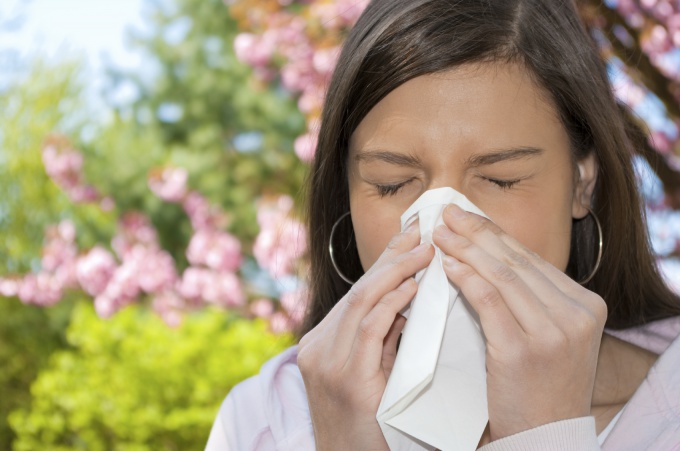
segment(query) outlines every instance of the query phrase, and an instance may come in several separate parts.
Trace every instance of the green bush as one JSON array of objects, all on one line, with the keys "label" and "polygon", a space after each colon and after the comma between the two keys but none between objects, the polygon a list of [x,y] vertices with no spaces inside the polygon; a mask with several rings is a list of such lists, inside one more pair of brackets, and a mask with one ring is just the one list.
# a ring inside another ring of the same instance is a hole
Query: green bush
[{"label": "green bush", "polygon": [[65,335],[73,302],[67,301],[48,309],[22,304],[18,299],[0,298],[0,450],[9,450],[15,435],[7,422],[8,413],[20,407],[28,405],[30,401],[30,385],[36,378],[40,370],[46,366],[50,356],[57,350],[67,347]]},{"label": "green bush", "polygon": [[239,319],[220,311],[207,310],[187,317],[183,325],[172,330],[146,308],[129,307],[110,320],[100,320],[90,306],[83,303],[75,307],[67,336],[71,349],[55,353],[46,369],[41,372],[31,388],[32,400],[29,407],[11,412],[9,421],[17,436],[13,448],[18,451],[42,449],[62,450],[71,449],[104,450],[186,450],[203,448],[222,399],[235,384],[257,372],[263,362],[292,344],[292,337],[275,335],[269,332],[264,322]]}]

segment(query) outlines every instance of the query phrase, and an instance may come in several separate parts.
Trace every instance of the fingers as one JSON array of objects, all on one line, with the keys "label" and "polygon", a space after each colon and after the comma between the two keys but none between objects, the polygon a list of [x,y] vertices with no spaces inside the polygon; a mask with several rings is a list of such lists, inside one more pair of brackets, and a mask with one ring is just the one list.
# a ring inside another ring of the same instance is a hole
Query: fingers
[{"label": "fingers", "polygon": [[606,320],[606,305],[602,298],[584,287],[560,270],[543,259],[536,253],[527,248],[514,238],[504,233],[500,236],[507,246],[523,258],[524,258],[558,289],[564,293],[572,300],[585,307],[598,316],[603,316]]},{"label": "fingers", "polygon": [[430,263],[434,254],[434,250],[430,244],[420,244],[420,234],[410,230],[395,236],[377,261],[371,268],[350,290],[337,307],[343,317],[343,321],[348,321],[352,324],[357,324],[375,305],[386,294],[395,289],[405,280],[411,277]]},{"label": "fingers", "polygon": [[478,273],[469,266],[446,254],[443,259],[444,269],[450,280],[458,287],[480,317],[480,322],[489,343],[506,343],[515,339],[522,332],[522,328],[508,307],[498,290],[481,277]]},{"label": "fingers", "polygon": [[[512,268],[488,253],[481,247],[464,236],[453,233],[446,226],[439,226],[435,232],[435,240],[443,252],[466,264],[469,269],[452,274],[454,283],[460,286],[469,302],[474,303],[478,301],[484,304],[496,300],[505,305],[526,331],[531,331],[545,322],[545,307],[526,283]],[[473,285],[474,289],[463,290],[463,285],[468,286]],[[455,262],[448,259],[449,266]]]},{"label": "fingers", "polygon": [[434,255],[434,248],[430,245],[417,246],[421,238],[416,225],[412,229],[396,236],[378,261],[350,290],[318,325],[301,339],[298,354],[298,363],[306,385],[328,397],[347,402],[343,386],[352,386],[355,394],[358,383],[361,401],[356,406],[367,404],[367,397],[376,397],[378,403],[396,356],[396,343],[406,320],[398,314],[413,298],[417,289],[417,283],[411,278],[414,274],[428,265]]},{"label": "fingers", "polygon": [[[419,240],[419,234],[411,230],[397,235],[374,266],[355,284],[324,321],[334,325],[334,346],[336,351],[349,353],[354,345],[355,336],[362,323],[366,324],[366,317],[378,305],[380,314],[388,315],[389,323],[387,328],[380,329],[383,334],[378,341],[381,345],[397,312],[409,302],[410,298],[405,300],[401,295],[404,289],[402,283],[427,266],[434,256],[434,248],[428,244],[424,244],[413,247]],[[395,302],[402,306],[394,310],[384,308]],[[372,334],[376,330],[367,325],[366,327]],[[375,348],[371,348],[371,352],[375,352]],[[377,318],[374,314],[370,318]],[[396,294],[391,295],[394,290]]]},{"label": "fingers", "polygon": [[414,279],[408,278],[398,288],[385,295],[363,319],[359,324],[348,363],[360,371],[368,373],[373,373],[380,370],[383,360],[396,357],[396,344],[405,320],[399,313],[415,296],[417,289],[417,284]]},{"label": "fingers", "polygon": [[[389,316],[389,325],[394,321],[395,314],[409,302],[410,298],[404,300],[401,295],[407,287],[411,287],[410,282],[405,288],[401,283],[411,278],[414,274],[428,265],[434,254],[433,247],[429,245],[420,245],[412,250],[393,259],[360,280],[343,299],[336,321],[343,325],[337,328],[337,332],[335,346],[339,349],[349,351],[354,342],[354,334],[359,329],[358,333],[362,334],[361,325],[367,326],[367,318],[377,319],[375,314],[368,315],[377,308],[379,313]],[[389,328],[389,326],[380,337],[372,337],[381,344]],[[387,307],[395,303],[402,306],[394,310]],[[369,331],[373,329],[366,327]]]},{"label": "fingers", "polygon": [[602,310],[604,303],[599,296],[584,289],[553,266],[504,233],[496,224],[475,214],[462,212],[458,207],[448,206],[443,216],[445,224],[433,233],[434,242],[445,255],[443,259],[445,273],[459,287],[479,316],[487,341],[486,359],[490,430],[497,437],[503,437],[537,425],[581,415],[589,409],[600,341],[606,315]]},{"label": "fingers", "polygon": [[[366,272],[362,278],[358,280],[343,299],[335,305],[333,309],[327,314],[323,321],[328,322],[336,316],[341,314],[346,307],[344,300],[350,300],[353,304],[358,297],[352,294],[353,289],[355,294],[357,290],[362,290],[362,287],[366,285],[366,280],[374,277],[371,275],[387,262],[394,263],[401,254],[414,250],[420,244],[420,235],[417,223],[410,225],[407,229],[393,237],[377,261]],[[395,287],[408,276],[404,276],[399,282],[394,284],[393,288],[397,288]]]},{"label": "fingers", "polygon": [[[436,229],[435,242],[445,253],[453,256],[476,271],[481,277],[494,287],[507,304],[509,309],[526,331],[540,330],[547,319],[548,310],[552,310],[552,316],[569,317],[574,315],[576,310],[583,308],[600,319],[604,303],[599,296],[586,290],[560,271],[505,233],[496,225],[487,219],[477,215],[463,211],[455,205],[450,205],[445,210],[443,217],[446,225]],[[492,289],[485,287],[485,292]]]},{"label": "fingers", "polygon": [[[525,279],[530,279],[535,286],[550,290],[556,287],[568,295],[582,294],[583,289],[569,277],[512,237],[505,233],[495,224],[489,220],[477,215],[463,211],[455,205],[451,205],[445,210],[444,223],[455,233],[460,234],[475,242],[479,246],[512,269]],[[548,303],[552,300],[545,297],[544,302]]]}]

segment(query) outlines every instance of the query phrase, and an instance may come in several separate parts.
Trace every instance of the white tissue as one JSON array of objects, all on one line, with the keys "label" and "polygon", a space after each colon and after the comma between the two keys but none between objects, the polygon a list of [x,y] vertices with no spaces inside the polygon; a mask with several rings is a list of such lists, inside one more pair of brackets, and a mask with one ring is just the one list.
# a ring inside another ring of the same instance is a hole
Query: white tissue
[{"label": "white tissue", "polygon": [[[397,357],[378,410],[377,419],[391,451],[441,450],[470,451],[475,450],[488,421],[485,358],[485,340],[476,314],[454,285],[450,283],[442,268],[442,252],[435,247],[435,256],[429,266],[417,274],[418,291],[408,310],[404,312],[408,317],[401,339]],[[463,195],[451,188],[429,190],[416,200],[401,217],[402,230],[418,218],[422,242],[432,243],[432,234],[436,226],[443,223],[441,216],[446,205],[454,203],[463,209],[487,217]]]}]

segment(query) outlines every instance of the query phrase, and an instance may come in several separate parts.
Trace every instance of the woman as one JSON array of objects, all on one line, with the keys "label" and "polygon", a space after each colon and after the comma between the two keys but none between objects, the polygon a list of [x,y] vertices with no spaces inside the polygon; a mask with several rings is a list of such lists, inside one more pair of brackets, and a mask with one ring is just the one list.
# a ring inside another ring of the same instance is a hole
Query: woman
[{"label": "woman", "polygon": [[[397,351],[398,339],[406,320],[398,314],[417,292],[413,275],[430,264],[434,247],[421,244],[417,228],[400,232],[399,217],[425,190],[448,186],[464,194],[494,222],[449,205],[432,241],[445,255],[445,272],[477,312],[487,341],[486,361],[489,423],[480,440],[481,449],[598,449],[598,433],[605,449],[679,449],[680,438],[680,341],[671,342],[680,331],[680,301],[664,284],[653,262],[631,163],[631,155],[645,139],[613,97],[604,66],[569,1],[553,0],[379,0],[371,2],[346,41],[328,90],[317,152],[310,179],[311,305],[300,344],[265,365],[261,374],[235,388],[225,402],[211,434],[208,449],[388,449],[375,416]],[[327,248],[332,239],[335,249],[333,262]]]}]

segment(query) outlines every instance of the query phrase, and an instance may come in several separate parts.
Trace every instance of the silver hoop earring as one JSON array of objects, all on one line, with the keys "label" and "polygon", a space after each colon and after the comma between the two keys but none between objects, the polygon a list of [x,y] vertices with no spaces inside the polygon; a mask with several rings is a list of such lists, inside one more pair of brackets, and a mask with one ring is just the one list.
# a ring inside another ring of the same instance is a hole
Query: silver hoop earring
[{"label": "silver hoop earring", "polygon": [[600,266],[603,252],[603,234],[602,230],[601,225],[598,218],[594,212],[588,207],[586,207],[589,213],[593,218],[597,227],[598,233],[598,254],[597,259],[595,265],[593,269],[589,275],[585,280],[579,282],[579,284],[584,285],[590,281],[594,276],[598,270]]},{"label": "silver hoop earring", "polygon": [[348,211],[341,216],[334,224],[331,230],[330,238],[329,242],[329,246],[328,248],[331,262],[338,275],[346,282],[350,285],[353,285],[355,282],[350,279],[346,276],[343,273],[339,268],[336,262],[334,257],[333,240],[334,234],[339,223],[346,217],[350,215],[350,212]]}]

